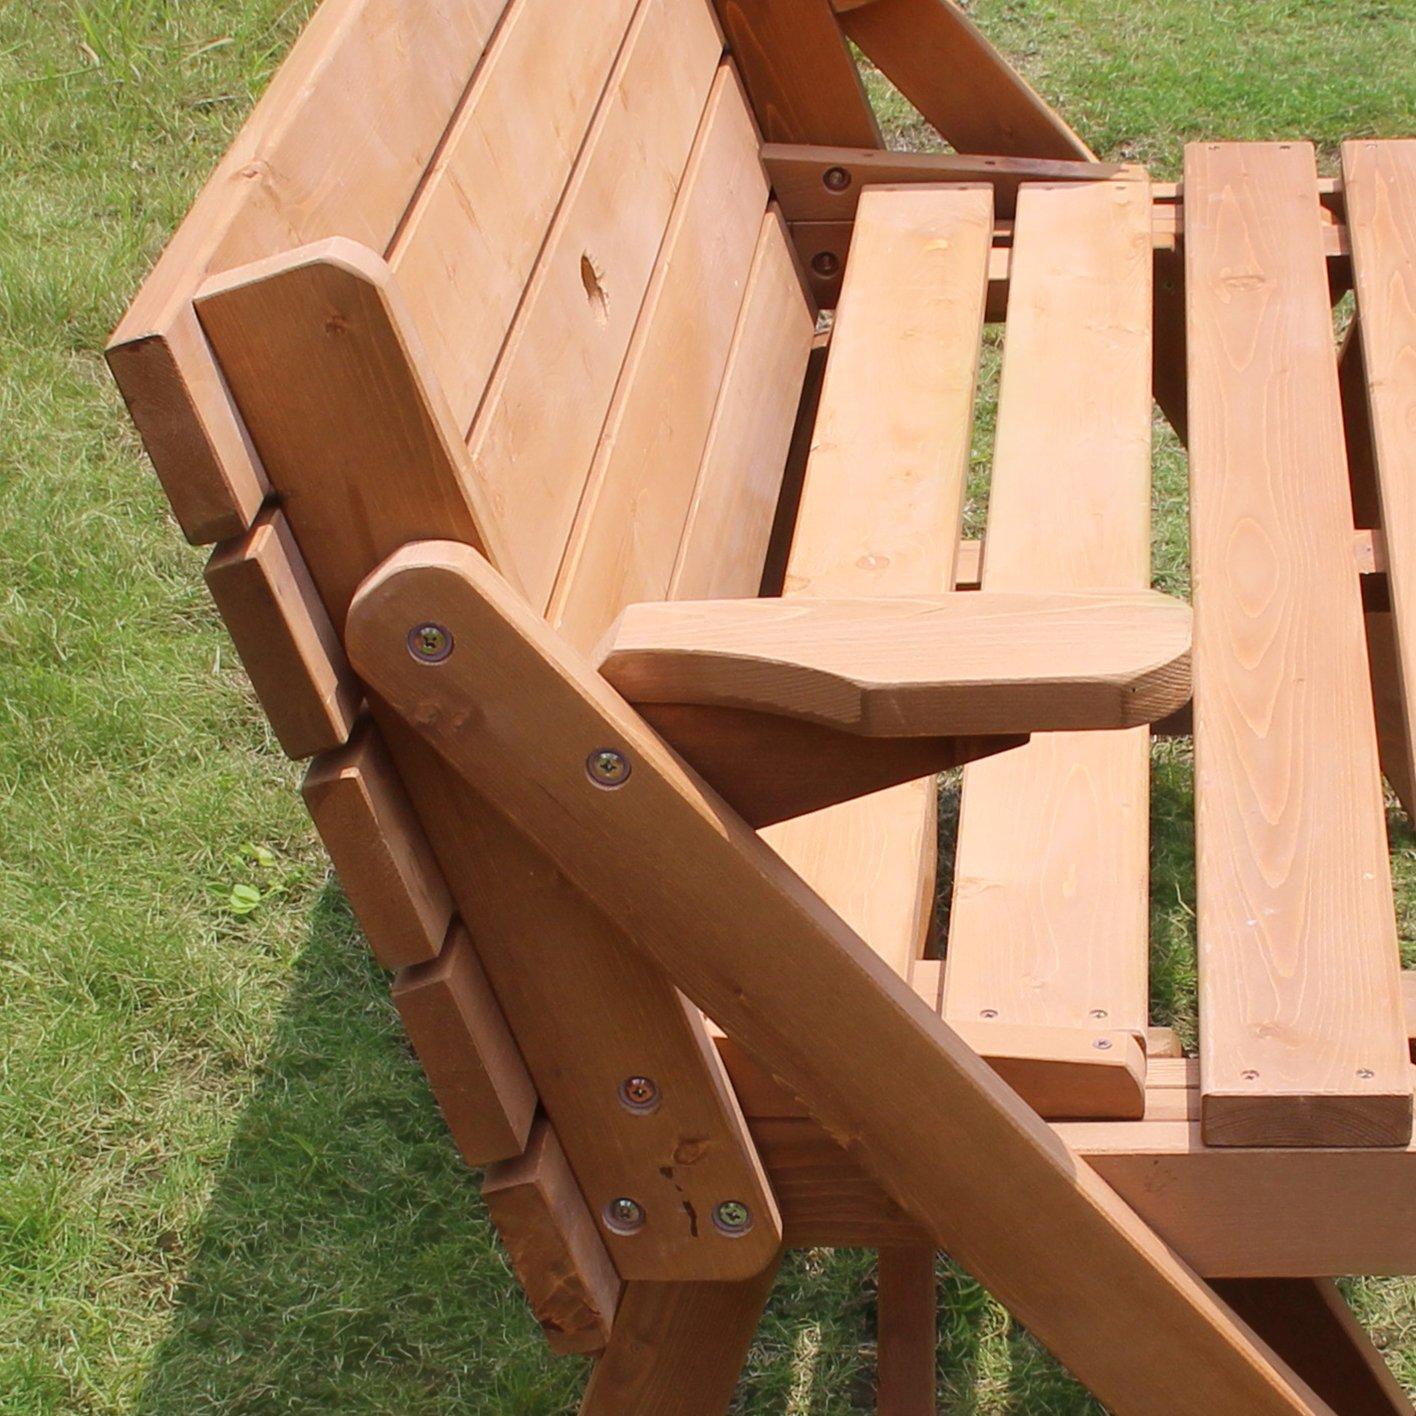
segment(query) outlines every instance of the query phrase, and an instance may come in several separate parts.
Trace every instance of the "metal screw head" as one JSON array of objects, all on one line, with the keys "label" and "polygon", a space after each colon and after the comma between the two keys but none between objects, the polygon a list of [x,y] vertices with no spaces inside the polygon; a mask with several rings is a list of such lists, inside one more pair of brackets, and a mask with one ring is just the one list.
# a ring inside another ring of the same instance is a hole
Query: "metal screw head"
[{"label": "metal screw head", "polygon": [[984,1019],[995,1019],[998,1015],[998,1010],[991,1008],[985,1008],[980,1010],[979,1016]]},{"label": "metal screw head", "polygon": [[811,259],[811,267],[816,274],[823,277],[830,277],[835,275],[840,267],[840,261],[836,254],[830,251],[820,251]]},{"label": "metal screw head", "polygon": [[752,1217],[750,1209],[744,1202],[737,1200],[725,1200],[716,1205],[712,1213],[712,1220],[717,1230],[730,1237],[738,1237],[746,1233],[751,1227]]},{"label": "metal screw head", "polygon": [[622,1081],[619,1087],[619,1097],[622,1105],[630,1111],[643,1114],[650,1112],[657,1108],[660,1097],[659,1088],[652,1079],[642,1076],[632,1076]]},{"label": "metal screw head", "polygon": [[1374,1077],[1374,1070],[1365,1067],[1357,1070],[1357,1075],[1359,1079],[1368,1080]]},{"label": "metal screw head", "polygon": [[613,1231],[619,1234],[631,1234],[642,1228],[645,1220],[644,1208],[635,1200],[628,1197],[616,1197],[606,1205],[604,1215],[607,1226]]},{"label": "metal screw head", "polygon": [[1112,1041],[1107,1038],[1096,1038],[1092,1044],[1094,1049],[1101,1050],[1109,1050],[1112,1046]]},{"label": "metal screw head", "polygon": [[1244,1069],[1241,1073],[1242,1078],[1247,1081],[1254,1081],[1258,1080],[1260,1074],[1257,1070],[1251,1069]]},{"label": "metal screw head", "polygon": [[835,192],[842,192],[850,187],[852,180],[851,174],[841,166],[832,166],[825,171],[822,178],[823,184],[828,190]]},{"label": "metal screw head", "polygon": [[596,750],[588,756],[586,764],[588,775],[597,785],[608,788],[618,787],[626,781],[630,774],[631,768],[628,759],[617,750],[605,748]]},{"label": "metal screw head", "polygon": [[1090,1011],[1089,1015],[1092,1019],[1099,1020],[1103,1020],[1108,1017],[1108,1013],[1106,1009],[1097,1008]]},{"label": "metal screw head", "polygon": [[418,661],[424,663],[439,663],[448,658],[453,648],[453,638],[451,632],[443,626],[432,622],[426,622],[415,626],[408,632],[407,641],[410,654]]}]

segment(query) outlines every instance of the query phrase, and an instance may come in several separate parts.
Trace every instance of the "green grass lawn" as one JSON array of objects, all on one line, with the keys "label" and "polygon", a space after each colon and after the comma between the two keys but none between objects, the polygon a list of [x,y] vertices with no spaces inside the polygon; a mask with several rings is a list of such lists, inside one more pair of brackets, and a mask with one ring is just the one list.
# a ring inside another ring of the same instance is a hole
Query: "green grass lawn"
[{"label": "green grass lawn", "polygon": [[[6,0],[0,7],[0,1139],[0,1413],[557,1412],[573,1407],[582,1368],[549,1359],[487,1227],[474,1178],[459,1165],[295,793],[298,769],[279,755],[201,586],[202,553],[182,543],[99,358],[105,335],[311,9],[310,0]],[[1311,136],[1329,154],[1343,135],[1416,132],[1414,0],[979,0],[971,9],[1103,154],[1143,160],[1170,177],[1189,136]],[[870,1255],[796,1254],[780,1281],[739,1398],[743,1412],[826,1413],[870,1408],[873,1331]],[[942,1269],[941,1407],[956,1413],[1080,1413],[1098,1409],[973,1283]],[[1156,759],[1155,1014],[1193,1037],[1194,981],[1189,761],[1178,745]],[[1416,1387],[1416,1283],[1355,1283],[1352,1297],[1405,1381]],[[1165,587],[1185,587],[1184,465],[1173,440],[1161,434],[1157,459],[1157,577]],[[1393,824],[1403,940],[1416,934],[1416,838]],[[975,460],[986,471],[992,412],[984,399]],[[880,94],[897,137],[911,133],[911,116]]]}]

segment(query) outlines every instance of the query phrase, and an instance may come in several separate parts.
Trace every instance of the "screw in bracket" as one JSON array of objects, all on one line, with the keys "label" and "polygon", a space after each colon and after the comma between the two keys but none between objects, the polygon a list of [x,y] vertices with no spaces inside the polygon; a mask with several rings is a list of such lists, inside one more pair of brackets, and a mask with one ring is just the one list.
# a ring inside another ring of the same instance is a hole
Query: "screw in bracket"
[{"label": "screw in bracket", "polygon": [[752,1225],[751,1211],[747,1204],[738,1200],[724,1200],[717,1204],[712,1211],[712,1220],[716,1228],[727,1237],[740,1237],[748,1232]]},{"label": "screw in bracket", "polygon": [[453,636],[447,628],[434,622],[426,622],[414,626],[409,632],[407,638],[408,649],[413,658],[421,663],[434,664],[442,662],[449,657],[453,649]]},{"label": "screw in bracket", "polygon": [[1112,1041],[1107,1038],[1096,1038],[1092,1044],[1094,1049],[1101,1050],[1109,1050],[1112,1046]]},{"label": "screw in bracket", "polygon": [[617,788],[627,780],[631,772],[629,760],[619,751],[603,747],[590,753],[586,761],[587,774],[596,785],[609,789]]},{"label": "screw in bracket", "polygon": [[840,270],[840,261],[837,255],[830,251],[822,251],[814,255],[811,261],[811,268],[819,276],[826,278],[834,276]]},{"label": "screw in bracket", "polygon": [[852,182],[852,176],[845,168],[838,166],[833,166],[825,170],[822,177],[823,185],[832,192],[842,192],[848,189]]},{"label": "screw in bracket", "polygon": [[637,1201],[629,1197],[617,1197],[607,1204],[604,1211],[604,1219],[607,1227],[613,1232],[620,1235],[630,1235],[640,1230],[645,1222],[645,1213],[642,1205]]}]

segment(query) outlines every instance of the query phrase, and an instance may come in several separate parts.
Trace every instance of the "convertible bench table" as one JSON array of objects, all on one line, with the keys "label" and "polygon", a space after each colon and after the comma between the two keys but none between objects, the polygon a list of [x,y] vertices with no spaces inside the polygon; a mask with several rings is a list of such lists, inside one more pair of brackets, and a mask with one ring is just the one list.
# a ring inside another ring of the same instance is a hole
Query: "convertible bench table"
[{"label": "convertible bench table", "polygon": [[[1414,808],[1410,695],[1416,659],[1416,142],[1352,141],[1327,180],[1306,143],[1191,144],[1179,185],[1093,155],[947,0],[326,0],[113,336],[111,365],[187,537],[216,545],[206,577],[282,747],[311,761],[303,790],[442,1109],[554,1350],[595,1355],[585,1412],[724,1412],[784,1248],[859,1245],[879,1250],[879,1410],[934,1410],[934,1254],[947,1250],[1116,1413],[1408,1413],[1412,1408],[1331,1282],[1338,1274],[1416,1274],[1412,979],[1398,955],[1382,778]],[[1201,1047],[1193,1059],[1148,1014],[1149,772],[1153,732],[1194,734]],[[1151,435],[1156,403],[1189,446],[1193,606],[1151,590]],[[961,541],[982,331],[1005,325],[986,532]],[[958,152],[885,152],[847,39],[884,71]],[[938,771],[965,766],[948,940],[932,939]],[[1352,290],[1357,314],[1339,343],[1332,310]]]}]

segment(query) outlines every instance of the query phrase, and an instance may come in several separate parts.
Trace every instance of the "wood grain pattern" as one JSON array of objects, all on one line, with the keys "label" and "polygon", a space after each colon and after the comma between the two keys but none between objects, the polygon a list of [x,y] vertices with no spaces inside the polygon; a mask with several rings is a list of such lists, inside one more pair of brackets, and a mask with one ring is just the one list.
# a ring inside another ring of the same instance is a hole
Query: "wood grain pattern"
[{"label": "wood grain pattern", "polygon": [[304,799],[376,958],[384,968],[394,969],[436,958],[443,945],[451,917],[451,899],[426,837],[376,730],[366,721],[343,748],[315,759],[301,786]]},{"label": "wood grain pattern", "polygon": [[1416,685],[1416,447],[1412,443],[1416,421],[1416,141],[1384,142],[1356,141],[1343,145],[1343,170],[1357,307],[1355,329],[1362,356],[1352,367],[1362,388],[1379,512],[1387,554],[1394,654],[1379,665],[1373,652],[1373,680],[1380,689],[1378,717],[1386,738],[1383,767],[1404,802],[1412,804],[1416,770],[1410,685]]},{"label": "wood grain pattern", "polygon": [[546,607],[719,62],[722,41],[705,0],[648,0],[637,14],[468,439],[475,477],[506,520],[507,543],[503,557],[534,603]]},{"label": "wood grain pattern", "polygon": [[768,195],[754,125],[736,76],[724,65],[710,95],[595,456],[548,609],[549,620],[576,646],[588,652],[629,601],[661,599],[667,592],[750,273]]},{"label": "wood grain pattern", "polygon": [[934,1247],[883,1248],[877,1256],[877,1291],[876,1416],[928,1416],[936,1411],[936,1382],[937,1304]]},{"label": "wood grain pattern", "polygon": [[[945,1020],[971,1026],[981,1045],[990,1027],[1037,1027],[1060,1051],[1036,1058],[1041,1071],[1051,1065],[1074,1082],[1073,1115],[1138,1115],[1143,1105],[1144,1053],[1133,1070],[1075,1066],[1099,1028],[1143,1035],[1148,1019],[1149,733],[1140,731],[1039,734],[1022,750],[972,765],[965,770],[943,998]],[[1151,194],[1144,180],[1082,185],[1025,185],[1019,198],[981,594],[1108,587],[1141,591],[1150,579],[1151,283]]]},{"label": "wood grain pattern", "polygon": [[323,606],[283,515],[273,507],[262,514],[248,533],[218,547],[206,566],[205,579],[283,751],[297,760],[338,747],[350,737],[363,693],[345,658],[343,648]]},{"label": "wood grain pattern", "polygon": [[550,1124],[543,1119],[535,1125],[524,1154],[488,1168],[481,1193],[530,1305],[553,1351],[566,1354],[599,1352],[608,1341],[622,1287]]},{"label": "wood grain pattern", "polygon": [[813,336],[816,315],[803,284],[781,214],[775,207],[765,216],[668,588],[668,599],[724,597],[756,594],[761,581]]},{"label": "wood grain pattern", "polygon": [[761,131],[771,141],[837,144],[874,149],[884,145],[857,67],[827,0],[714,0],[732,54],[742,72]]},{"label": "wood grain pattern", "polygon": [[952,0],[877,0],[873,4],[852,10],[839,17],[844,31],[955,149],[961,152],[1091,160],[1093,155],[1085,143],[1030,87]]},{"label": "wood grain pattern", "polygon": [[566,5],[560,0],[513,0],[388,255],[459,429],[469,428],[616,60],[638,0],[605,0],[595,5]]},{"label": "wood grain pattern", "polygon": [[1400,1015],[1398,954],[1358,582],[1353,572],[1350,506],[1312,147],[1302,144],[1200,144],[1187,147],[1185,186],[1195,640],[1196,809],[1202,1060],[1206,1139],[1229,1144],[1405,1145],[1411,1138],[1411,1079]]},{"label": "wood grain pattern", "polygon": [[[634,923],[633,944],[809,1105],[830,1133],[849,1142],[887,1191],[925,1226],[932,1241],[973,1272],[1108,1405],[1140,1413],[1321,1411],[1323,1407],[1065,1147],[749,827],[707,793],[622,701],[470,547],[443,542],[403,548],[363,584],[349,618],[346,647],[362,678],[462,778],[494,793],[498,813],[524,830],[593,901]],[[431,667],[415,662],[405,649],[406,625],[433,603],[457,642],[477,647]],[[619,788],[606,790],[586,773],[587,756],[609,742],[632,767]],[[1180,1365],[1190,1378],[1157,1401],[1158,1380]],[[820,1039],[853,1037],[848,1067]],[[479,732],[464,731],[468,703],[479,705]]]},{"label": "wood grain pattern", "polygon": [[[266,492],[265,474],[246,440],[191,308],[192,295],[208,276],[329,236],[347,236],[382,252],[400,222],[506,0],[332,0],[320,6],[111,337],[108,359],[184,533],[196,543],[228,539],[248,528]],[[388,54],[421,56],[418,64],[389,62]]]},{"label": "wood grain pattern", "polygon": [[695,704],[780,714],[866,736],[984,735],[1134,726],[1170,714],[1189,699],[1190,612],[1185,603],[1146,589],[1097,594],[987,589],[968,595],[653,602],[629,606],[594,655],[601,673],[631,702]]},{"label": "wood grain pattern", "polygon": [[736,1284],[703,1282],[668,1284],[636,1282],[627,1284],[607,1348],[592,1371],[579,1416],[619,1416],[632,1412],[673,1412],[675,1416],[720,1416],[728,1407],[777,1271],[775,1262],[754,1278]]},{"label": "wood grain pattern", "polygon": [[537,1105],[534,1088],[464,926],[455,921],[439,956],[431,962],[406,968],[393,980],[392,997],[450,1131],[466,1163],[477,1167],[519,1156],[526,1147]]},{"label": "wood grain pattern", "polygon": [[[860,199],[848,277],[837,314],[783,586],[787,596],[884,596],[950,590],[961,515],[992,217],[990,188],[957,188],[872,189]],[[772,846],[862,938],[902,975],[924,944],[933,908],[937,807],[933,778],[926,778],[774,827],[765,836]]]}]

